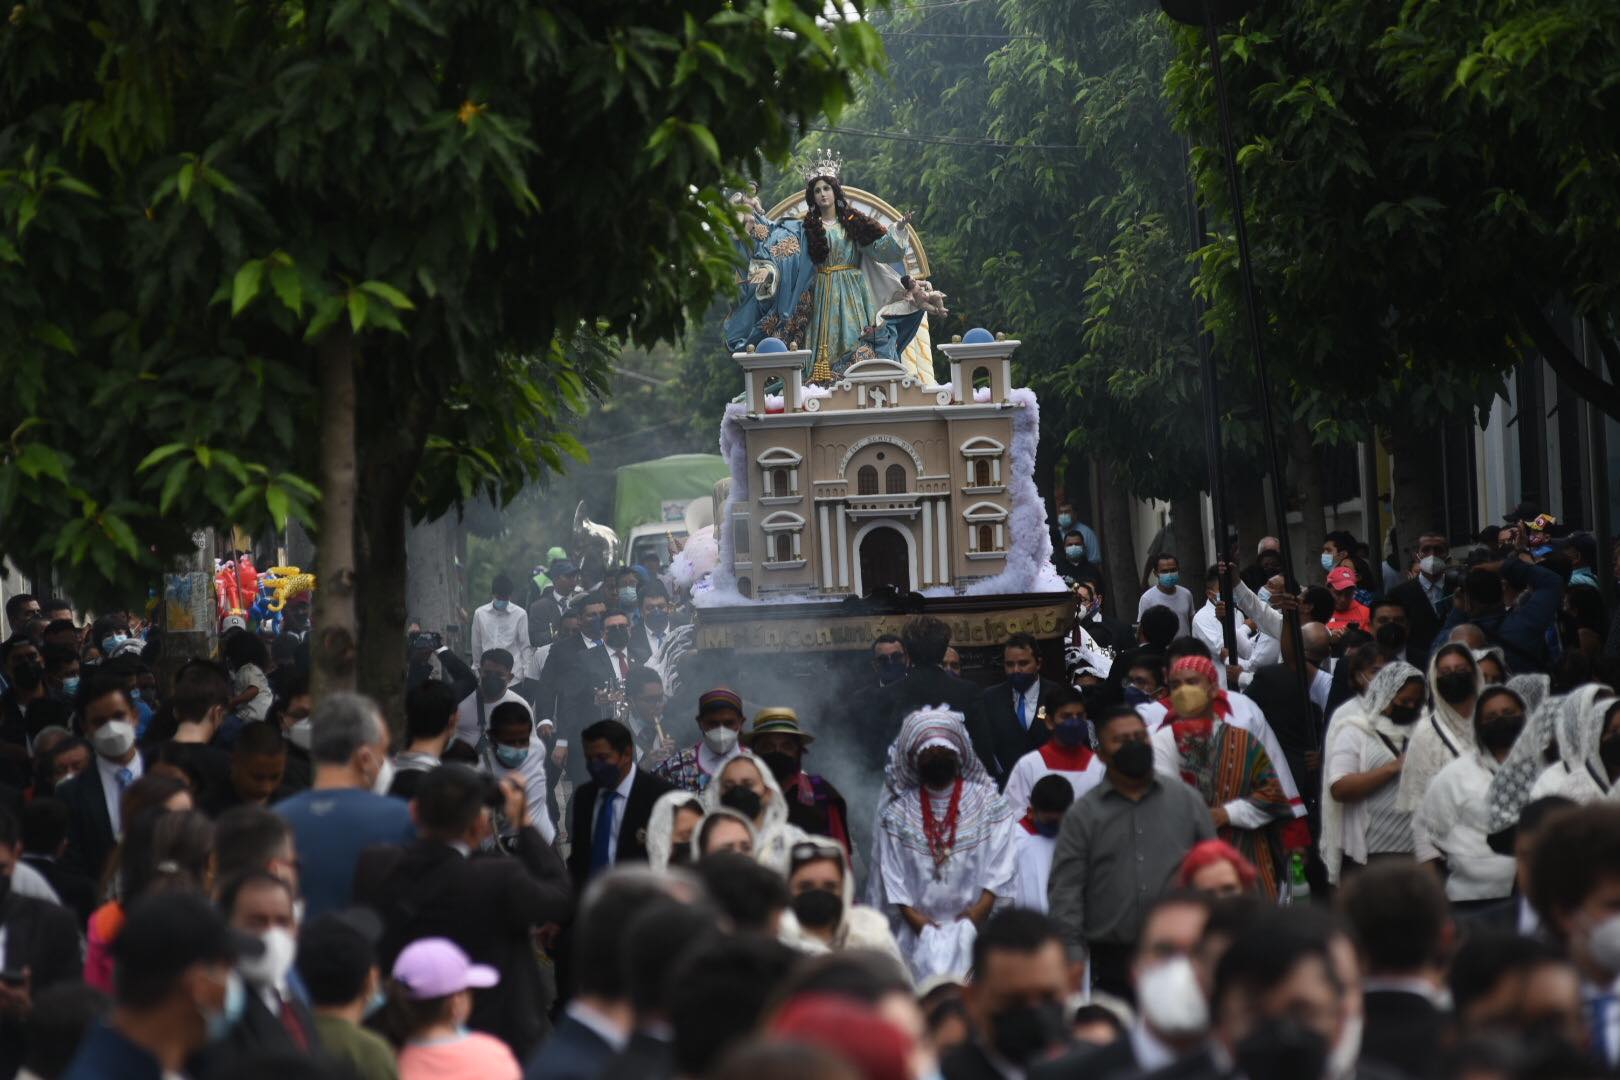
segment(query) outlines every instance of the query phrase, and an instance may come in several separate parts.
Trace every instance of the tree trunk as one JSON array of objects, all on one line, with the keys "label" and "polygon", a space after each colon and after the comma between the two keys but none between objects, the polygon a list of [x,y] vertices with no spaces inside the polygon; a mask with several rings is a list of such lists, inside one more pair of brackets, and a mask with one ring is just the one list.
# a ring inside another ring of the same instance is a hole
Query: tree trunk
[{"label": "tree trunk", "polygon": [[1439,429],[1432,426],[1418,426],[1409,421],[1398,424],[1385,433],[1391,456],[1392,501],[1398,551],[1397,564],[1403,570],[1420,534],[1438,527],[1440,499],[1436,467],[1440,459],[1441,447]]},{"label": "tree trunk", "polygon": [[1320,452],[1313,442],[1309,428],[1303,421],[1297,420],[1290,424],[1288,431],[1288,458],[1289,488],[1301,512],[1301,524],[1291,549],[1296,564],[1293,569],[1297,579],[1303,582],[1315,582],[1323,578],[1316,556],[1327,530],[1326,511],[1321,475]]},{"label": "tree trunk", "polygon": [[1116,482],[1114,472],[1108,462],[1098,458],[1097,465],[1098,500],[1101,510],[1099,526],[1105,581],[1104,608],[1110,616],[1126,623],[1134,623],[1136,607],[1139,596],[1135,550],[1132,526],[1132,497],[1123,485]]},{"label": "tree trunk", "polygon": [[[359,639],[358,683],[362,690],[377,701],[397,740],[403,731],[407,569],[406,525],[402,499],[365,498],[360,501],[360,524],[366,568],[358,589]],[[367,469],[368,491],[373,470]]]},{"label": "tree trunk", "polygon": [[[456,534],[460,523],[452,513],[433,521],[407,526],[406,539],[407,563],[406,599],[407,618],[418,622],[423,630],[445,633],[446,627],[459,624],[459,574],[456,556]],[[445,643],[453,644],[447,634]]]},{"label": "tree trunk", "polygon": [[1268,519],[1263,475],[1254,468],[1238,468],[1229,471],[1227,479],[1227,507],[1230,523],[1236,530],[1240,566],[1246,566],[1255,558],[1258,544],[1262,537],[1273,534]]},{"label": "tree trunk", "polygon": [[1208,541],[1202,515],[1202,498],[1197,491],[1172,500],[1169,533],[1169,554],[1175,554],[1181,566],[1182,583],[1197,595],[1202,587],[1203,574],[1208,564]]},{"label": "tree trunk", "polygon": [[357,416],[356,343],[347,331],[332,330],[322,342],[319,352],[320,365],[319,388],[322,401],[320,463],[322,496],[312,634],[312,690],[317,698],[327,693],[355,689],[355,661],[358,632],[355,599],[356,572],[355,509],[357,487],[356,432]]}]

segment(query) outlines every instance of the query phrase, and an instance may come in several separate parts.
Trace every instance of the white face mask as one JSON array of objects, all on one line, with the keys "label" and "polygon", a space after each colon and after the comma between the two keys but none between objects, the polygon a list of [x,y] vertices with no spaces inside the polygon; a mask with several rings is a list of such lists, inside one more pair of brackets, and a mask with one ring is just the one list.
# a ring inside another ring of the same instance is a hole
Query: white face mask
[{"label": "white face mask", "polygon": [[309,751],[312,740],[313,725],[311,720],[307,717],[293,723],[287,733],[288,741],[298,748]]},{"label": "white face mask", "polygon": [[1346,1020],[1339,1039],[1330,1050],[1326,1076],[1331,1080],[1350,1080],[1354,1077],[1363,1038],[1364,1018],[1359,1015]]},{"label": "white face mask", "polygon": [[275,926],[259,936],[265,947],[263,953],[259,957],[241,959],[237,967],[247,981],[257,986],[271,987],[279,989],[285,986],[287,976],[293,965],[296,954],[296,940],[288,929]]},{"label": "white face mask", "polygon": [[1620,915],[1612,915],[1595,924],[1588,933],[1588,952],[1593,962],[1611,975],[1620,975]]},{"label": "white face mask", "polygon": [[100,756],[110,759],[119,759],[128,752],[135,742],[135,727],[131,722],[123,720],[113,720],[105,723],[92,734],[91,739],[92,746]]},{"label": "white face mask", "polygon": [[720,725],[703,733],[703,739],[705,746],[716,756],[725,756],[730,754],[736,747],[738,740],[738,732],[724,725]]},{"label": "white face mask", "polygon": [[1419,566],[1421,572],[1431,577],[1438,577],[1444,570],[1446,566],[1446,560],[1440,556],[1430,555],[1420,559]]},{"label": "white face mask", "polygon": [[377,794],[387,795],[394,778],[395,770],[391,760],[384,758],[372,785],[372,791]]},{"label": "white face mask", "polygon": [[1203,1034],[1208,1029],[1209,1017],[1207,1004],[1190,959],[1184,956],[1176,956],[1143,972],[1138,979],[1137,996],[1145,1021],[1160,1034],[1171,1038]]}]

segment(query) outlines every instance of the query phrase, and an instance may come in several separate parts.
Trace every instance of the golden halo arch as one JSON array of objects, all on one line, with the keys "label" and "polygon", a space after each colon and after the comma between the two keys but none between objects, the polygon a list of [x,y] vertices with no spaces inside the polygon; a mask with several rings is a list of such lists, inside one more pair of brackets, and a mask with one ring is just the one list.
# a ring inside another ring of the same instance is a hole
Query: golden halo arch
[{"label": "golden halo arch", "polygon": [[[893,224],[903,216],[895,207],[869,192],[845,185],[842,189],[845,196],[854,207],[892,230]],[[897,238],[905,255],[906,273],[913,277],[930,278],[929,265],[924,247],[914,226],[908,223],[902,237]],[[789,215],[802,216],[808,207],[804,193],[800,191],[781,201],[769,210],[767,217],[774,221]]]}]

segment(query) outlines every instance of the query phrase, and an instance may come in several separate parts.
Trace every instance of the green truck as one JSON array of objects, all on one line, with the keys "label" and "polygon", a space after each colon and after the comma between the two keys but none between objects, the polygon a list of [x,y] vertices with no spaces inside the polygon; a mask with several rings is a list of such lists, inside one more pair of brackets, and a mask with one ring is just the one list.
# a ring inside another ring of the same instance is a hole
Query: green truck
[{"label": "green truck", "polygon": [[[687,507],[694,500],[710,500],[716,483],[730,476],[725,460],[717,454],[686,453],[619,467],[616,471],[616,488],[613,527],[624,545],[624,562],[634,564],[648,553],[657,555],[661,564],[669,564],[668,538],[684,539],[688,535]],[[711,520],[710,514],[702,514],[700,525]]]}]

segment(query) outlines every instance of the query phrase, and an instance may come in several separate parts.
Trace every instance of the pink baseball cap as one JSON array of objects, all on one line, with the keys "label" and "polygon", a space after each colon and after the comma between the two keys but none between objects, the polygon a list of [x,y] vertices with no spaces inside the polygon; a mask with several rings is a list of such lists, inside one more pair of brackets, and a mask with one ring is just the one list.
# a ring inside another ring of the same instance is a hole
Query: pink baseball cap
[{"label": "pink baseball cap", "polygon": [[1347,566],[1339,566],[1330,571],[1327,576],[1327,582],[1330,588],[1337,590],[1354,589],[1357,583],[1355,571]]},{"label": "pink baseball cap", "polygon": [[500,976],[495,968],[473,963],[457,945],[445,938],[424,938],[411,943],[397,957],[392,974],[394,979],[402,985],[412,1000],[428,1000],[447,996],[471,988],[488,988],[497,985]]}]

